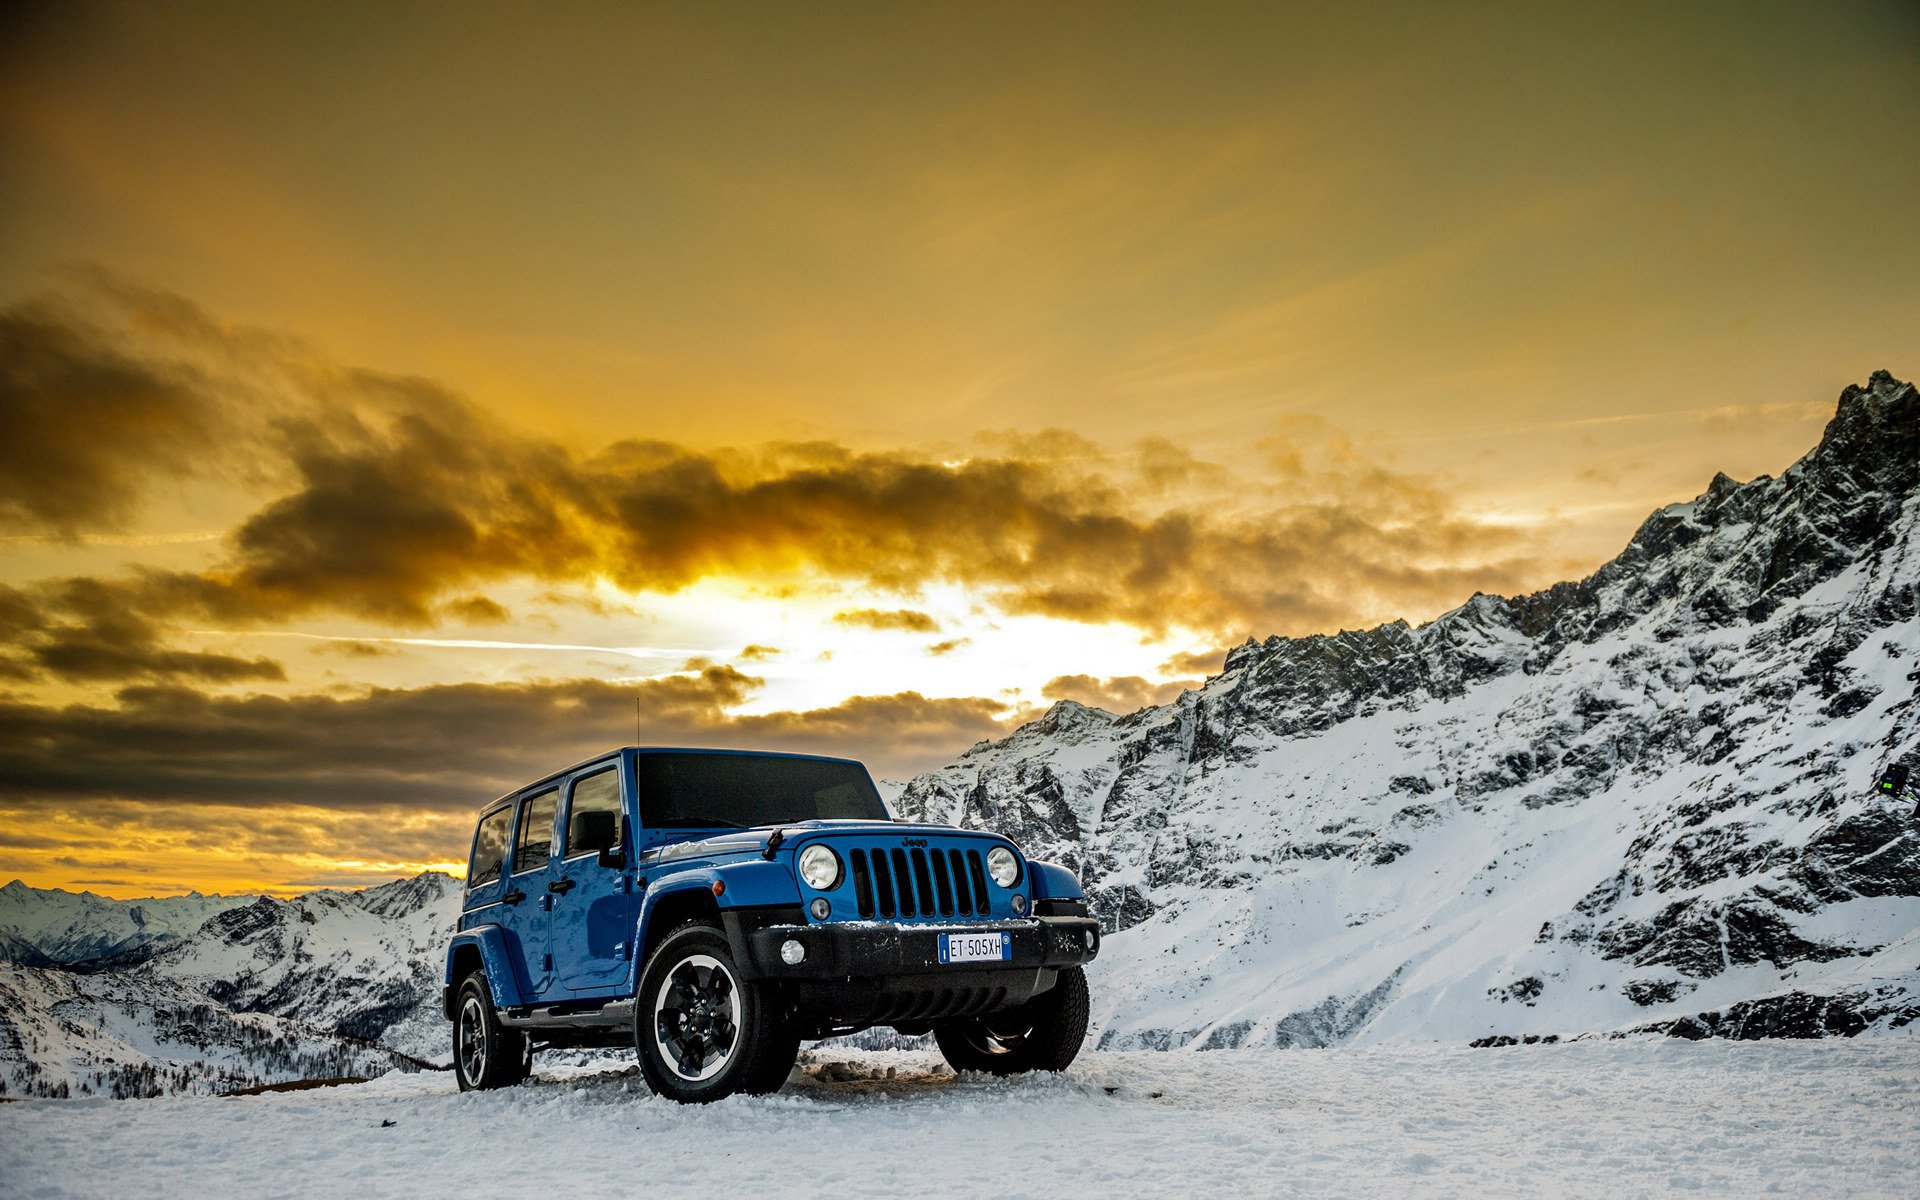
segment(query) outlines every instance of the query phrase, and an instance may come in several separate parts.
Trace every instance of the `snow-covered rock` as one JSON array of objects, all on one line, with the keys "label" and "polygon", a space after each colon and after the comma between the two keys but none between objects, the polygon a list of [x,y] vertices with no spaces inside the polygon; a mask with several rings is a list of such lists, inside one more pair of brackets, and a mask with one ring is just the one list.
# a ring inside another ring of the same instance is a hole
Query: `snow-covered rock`
[{"label": "snow-covered rock", "polygon": [[1122,716],[1063,701],[1039,720],[910,782],[894,804],[901,817],[996,828],[1081,872],[1112,935],[1094,971],[1103,1045],[1214,1047],[1553,1036],[1642,1027],[1692,1035],[1848,1033],[1903,1025],[1920,1013],[1920,833],[1911,804],[1869,791],[1883,763],[1920,752],[1920,547],[1920,395],[1877,371],[1865,387],[1848,386],[1820,445],[1776,479],[1715,480],[1698,499],[1653,513],[1623,553],[1588,579],[1509,599],[1481,595],[1432,622],[1244,644],[1229,655],[1222,673],[1172,703]]}]

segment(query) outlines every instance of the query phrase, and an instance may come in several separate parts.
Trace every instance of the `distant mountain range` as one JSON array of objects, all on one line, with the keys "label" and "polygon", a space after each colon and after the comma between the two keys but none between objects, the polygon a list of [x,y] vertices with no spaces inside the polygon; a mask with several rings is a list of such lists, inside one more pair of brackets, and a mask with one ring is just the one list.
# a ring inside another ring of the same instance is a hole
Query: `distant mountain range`
[{"label": "distant mountain range", "polygon": [[0,888],[0,959],[35,966],[68,965],[89,969],[134,964],[197,932],[208,919],[230,908],[251,902],[255,897],[204,896],[196,892],[180,897],[119,901],[84,892],[34,889],[16,880]]},{"label": "distant mountain range", "polygon": [[447,1062],[446,1024],[437,1007],[441,954],[458,912],[461,884],[442,873],[429,873],[360,892],[320,891],[292,898],[191,896],[166,900],[114,901],[84,893],[38,890],[16,881],[0,889],[0,960],[0,1027],[0,1083],[10,1095],[140,1095],[182,1091],[223,1091],[293,1079],[362,1076]]},{"label": "distant mountain range", "polygon": [[[1698,499],[1653,513],[1620,556],[1587,579],[1514,599],[1479,596],[1431,623],[1243,644],[1219,675],[1171,703],[1122,715],[1063,701],[1040,719],[907,783],[891,803],[900,817],[998,829],[1081,871],[1112,934],[1094,971],[1097,1029],[1105,1047],[1313,1046],[1415,1040],[1495,1043],[1638,1031],[1688,1036],[1807,1036],[1920,1030],[1920,828],[1912,802],[1870,790],[1883,764],[1920,756],[1920,395],[1880,371],[1845,392],[1820,444],[1779,478],[1715,479]],[[457,881],[433,873],[360,892],[321,891],[289,900],[198,896],[125,902],[10,885],[0,891],[0,1077],[8,1094],[152,1094],[445,1063],[446,1024],[436,1010],[440,954],[460,901]]]}]

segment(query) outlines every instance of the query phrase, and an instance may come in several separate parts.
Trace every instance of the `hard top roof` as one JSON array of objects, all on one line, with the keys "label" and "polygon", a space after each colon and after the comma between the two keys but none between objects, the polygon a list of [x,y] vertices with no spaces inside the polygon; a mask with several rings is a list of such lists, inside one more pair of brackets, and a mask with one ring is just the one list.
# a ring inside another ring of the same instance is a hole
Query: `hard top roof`
[{"label": "hard top roof", "polygon": [[674,746],[625,746],[600,753],[509,791],[484,804],[483,811],[490,810],[522,794],[573,774],[583,769],[629,756],[680,754],[696,754],[726,756],[780,758],[842,763],[865,767],[861,761],[849,758],[791,752]]}]

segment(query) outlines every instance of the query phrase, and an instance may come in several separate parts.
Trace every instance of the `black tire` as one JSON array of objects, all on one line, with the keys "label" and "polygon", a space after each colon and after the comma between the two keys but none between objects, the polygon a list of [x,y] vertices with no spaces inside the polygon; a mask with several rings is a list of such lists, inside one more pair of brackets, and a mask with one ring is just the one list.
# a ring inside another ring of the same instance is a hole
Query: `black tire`
[{"label": "black tire", "polygon": [[956,1071],[977,1071],[1007,1076],[1037,1070],[1058,1072],[1071,1064],[1085,1040],[1089,1014],[1089,997],[1084,972],[1080,967],[1062,968],[1054,987],[1021,1006],[1003,1012],[936,1023],[933,1032],[943,1056]]},{"label": "black tire", "polygon": [[798,1058],[799,1045],[801,1040],[796,1023],[782,1016],[769,1031],[753,1066],[739,1088],[741,1094],[762,1095],[776,1093],[786,1083]]},{"label": "black tire", "polygon": [[498,1019],[484,971],[474,971],[463,980],[457,995],[453,1025],[454,1067],[460,1091],[495,1089],[523,1083],[530,1071],[530,1043],[523,1032],[504,1028]]},{"label": "black tire", "polygon": [[635,1044],[643,1074],[653,1092],[682,1103],[708,1103],[739,1092],[762,1093],[777,1090],[793,1067],[799,1040],[774,988],[744,978],[720,929],[699,921],[675,929],[655,948],[643,971],[635,1005]]}]

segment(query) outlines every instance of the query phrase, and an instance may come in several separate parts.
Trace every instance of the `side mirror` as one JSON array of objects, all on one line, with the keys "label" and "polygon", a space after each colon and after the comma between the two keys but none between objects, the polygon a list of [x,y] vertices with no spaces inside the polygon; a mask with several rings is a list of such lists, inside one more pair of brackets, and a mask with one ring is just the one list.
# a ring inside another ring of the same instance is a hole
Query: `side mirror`
[{"label": "side mirror", "polygon": [[598,864],[603,867],[616,868],[624,865],[624,856],[620,842],[618,815],[608,811],[587,811],[573,814],[569,834],[570,853],[596,852]]}]

